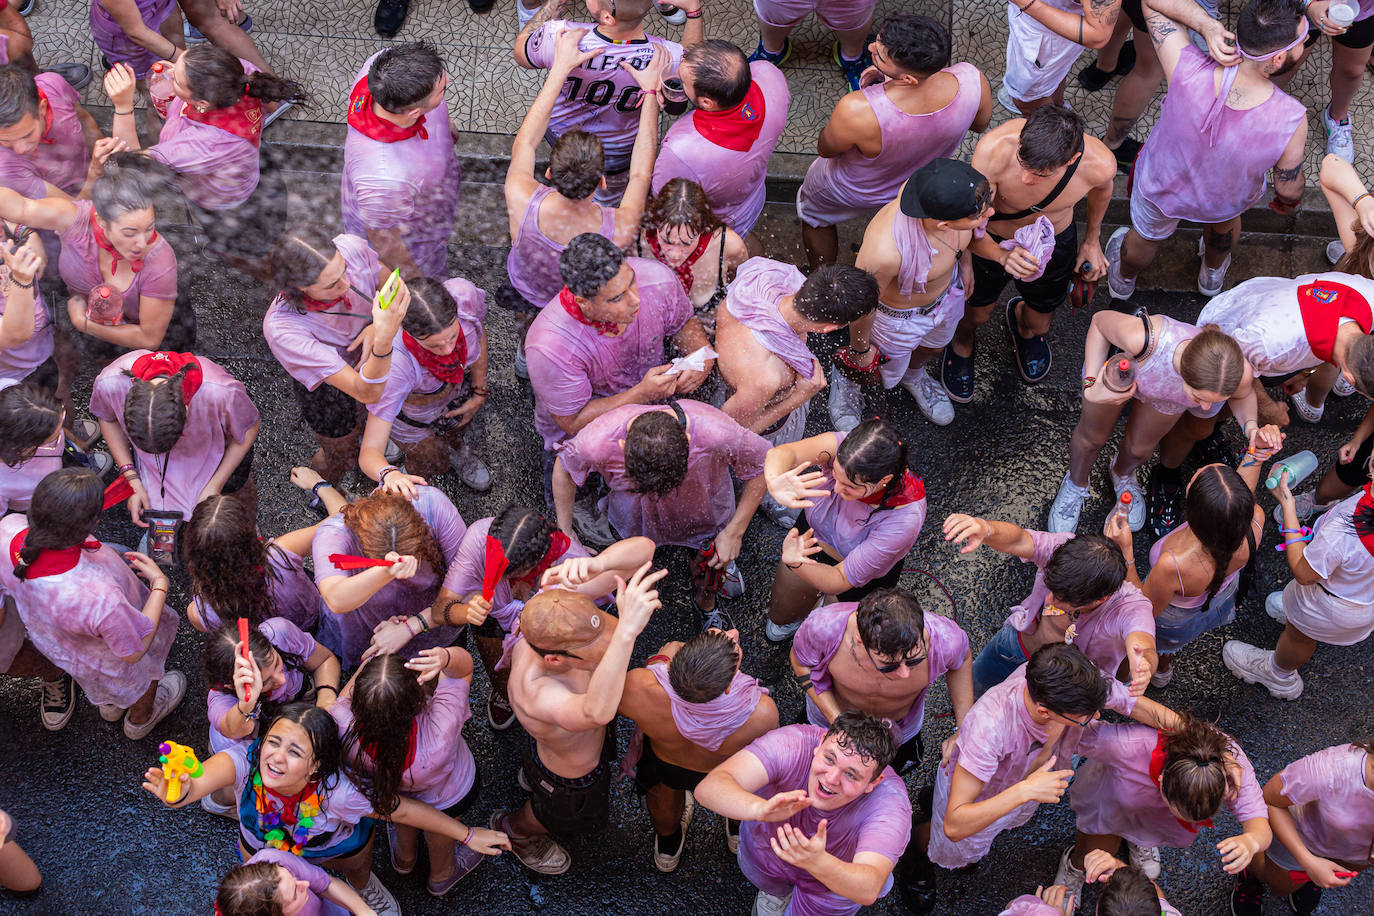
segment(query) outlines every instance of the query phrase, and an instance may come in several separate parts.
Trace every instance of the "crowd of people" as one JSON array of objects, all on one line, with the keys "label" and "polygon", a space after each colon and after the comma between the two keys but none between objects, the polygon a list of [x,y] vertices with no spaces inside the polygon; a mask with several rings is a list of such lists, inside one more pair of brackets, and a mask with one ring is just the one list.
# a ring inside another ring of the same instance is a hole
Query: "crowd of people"
[{"label": "crowd of people", "polygon": [[[1268,526],[1255,494],[1264,479],[1292,580],[1262,602],[1284,629],[1273,650],[1228,640],[1222,660],[1235,676],[1294,702],[1319,645],[1355,645],[1374,632],[1374,406],[1335,456],[1293,455],[1284,428],[1321,422],[1328,397],[1374,396],[1374,198],[1354,169],[1349,107],[1374,43],[1374,6],[1349,21],[1333,0],[1247,0],[1233,25],[1191,0],[1013,1],[998,127],[990,84],[931,18],[900,14],[873,27],[874,2],[756,0],[760,40],[752,54],[707,34],[700,0],[657,3],[681,42],[646,33],[651,0],[586,0],[586,22],[567,0],[519,10],[514,62],[547,73],[514,139],[504,187],[511,243],[505,283],[490,292],[449,271],[449,239],[463,206],[445,63],[431,45],[394,43],[360,63],[348,100],[340,212],[287,223],[280,176],[262,168],[261,131],[311,87],[272,74],[237,3],[153,2],[94,0],[90,17],[114,117],[107,137],[72,90],[79,68],[39,69],[21,8],[0,8],[0,307],[0,674],[40,680],[40,723],[62,730],[81,694],[132,741],[143,741],[187,697],[188,677],[167,665],[174,642],[201,643],[208,721],[195,766],[171,743],[142,786],[167,807],[195,806],[237,822],[241,860],[214,892],[218,915],[401,912],[371,863],[379,839],[397,876],[414,872],[424,842],[429,894],[445,896],[489,856],[508,855],[544,876],[575,866],[561,839],[605,830],[616,775],[629,779],[649,811],[654,868],[676,870],[697,805],[716,813],[762,916],[851,914],[892,892],[920,914],[1004,833],[1068,796],[1078,828],[1052,879],[1006,905],[1003,916],[1072,916],[1092,884],[1101,916],[1167,913],[1160,848],[1190,848],[1224,805],[1241,830],[1213,841],[1235,916],[1260,914],[1266,887],[1303,915],[1374,862],[1374,743],[1313,747],[1263,782],[1236,740],[1212,723],[1144,696],[1169,684],[1176,654],[1236,617]],[[1042,530],[956,512],[928,533],[967,553],[984,547],[1036,565],[1034,587],[984,646],[901,587],[903,565],[927,524],[916,430],[880,416],[884,389],[904,388],[930,424],[949,425],[976,395],[976,333],[999,309],[1025,386],[1050,373],[1052,315],[1067,300],[1097,307],[1082,347],[1082,401],[1065,474]],[[252,464],[262,416],[241,379],[197,350],[194,305],[178,294],[178,252],[158,225],[181,211],[227,267],[268,285],[261,329],[318,447],[291,475],[321,519],[296,531],[262,531]],[[1320,183],[1335,219],[1330,272],[1224,283],[1244,213],[1275,187],[1270,207],[1291,213],[1305,188],[1306,107],[1282,88],[1320,33],[1336,43]],[[756,234],[769,163],[788,118],[790,32],[813,11],[835,35],[833,59],[849,88],[824,127],[796,202],[807,264],[768,259]],[[544,500],[473,520],[461,496],[524,469],[470,432],[491,397],[491,361],[508,361],[532,391]],[[1197,291],[1208,301],[1191,321],[1149,314],[1130,299],[1180,220],[1203,224]],[[769,688],[742,671],[741,627],[787,646],[804,720],[784,726]],[[680,547],[692,576],[679,636],[631,668],[639,636],[657,612],[666,550]],[[758,511],[785,531],[764,616],[743,615],[742,546]],[[461,733],[473,715],[474,653],[485,677],[485,728],[525,731],[518,773],[480,766]],[[1103,139],[1063,102],[1064,80],[1085,46],[1101,52],[1076,78],[1092,91],[1125,74]],[[943,677],[957,729],[940,747],[933,786],[903,781],[925,761],[926,696]],[[1130,408],[1108,476],[1117,502],[1101,532],[1078,533],[1096,459]],[[0,811],[0,887],[37,894],[42,876]],[[526,803],[471,822],[485,780],[519,781]],[[1130,224],[1101,239],[1117,172],[1131,169]],[[143,539],[132,549],[94,539],[102,519],[125,513]],[[838,224],[868,220],[854,265],[839,263]],[[1165,101],[1144,145],[1129,134],[1163,77]],[[514,313],[515,339],[488,338],[487,303]],[[806,436],[810,406],[823,391],[829,431]],[[1234,455],[1218,425],[1233,419],[1247,447]],[[384,0],[377,14],[399,28],[406,4]],[[1134,536],[1151,538],[1148,569],[1137,569]],[[811,334],[848,336],[831,359]],[[980,135],[969,162],[952,158],[970,131]],[[75,403],[73,381],[93,377],[89,402]],[[623,755],[615,728],[621,716],[634,727]]]}]

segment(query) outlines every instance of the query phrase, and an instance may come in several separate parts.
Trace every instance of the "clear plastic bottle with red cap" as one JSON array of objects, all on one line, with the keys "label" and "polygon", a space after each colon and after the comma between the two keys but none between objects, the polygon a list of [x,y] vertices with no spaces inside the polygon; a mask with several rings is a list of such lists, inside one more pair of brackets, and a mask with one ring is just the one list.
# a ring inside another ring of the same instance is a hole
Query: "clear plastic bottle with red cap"
[{"label": "clear plastic bottle with red cap", "polygon": [[1121,393],[1128,391],[1135,381],[1136,369],[1134,361],[1127,356],[1118,354],[1107,360],[1102,377],[1103,384],[1111,391]]},{"label": "clear plastic bottle with red cap", "polygon": [[168,106],[175,93],[167,63],[163,61],[157,61],[151,66],[148,77],[148,87],[153,106],[159,116],[166,119],[168,110]]},{"label": "clear plastic bottle with red cap", "polygon": [[87,315],[88,319],[102,325],[113,326],[123,323],[124,316],[122,295],[111,287],[106,285],[100,285],[92,289],[88,298],[87,309]]},{"label": "clear plastic bottle with red cap", "polygon": [[1104,522],[1103,533],[1107,533],[1114,518],[1120,517],[1124,523],[1128,524],[1129,515],[1133,500],[1132,492],[1126,491],[1121,493],[1116,503]]}]

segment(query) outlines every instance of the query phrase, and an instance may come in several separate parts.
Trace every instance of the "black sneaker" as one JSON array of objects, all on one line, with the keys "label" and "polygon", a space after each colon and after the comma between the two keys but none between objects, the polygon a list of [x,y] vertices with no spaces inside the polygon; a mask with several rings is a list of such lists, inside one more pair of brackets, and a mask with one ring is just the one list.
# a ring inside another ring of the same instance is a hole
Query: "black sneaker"
[{"label": "black sneaker", "polygon": [[386,38],[394,37],[402,26],[408,13],[409,0],[379,0],[374,17],[374,28],[379,35]]},{"label": "black sneaker", "polygon": [[933,911],[937,901],[937,875],[935,867],[913,839],[900,859],[896,870],[895,881],[902,901],[909,912],[922,916]]},{"label": "black sneaker", "polygon": [[1237,877],[1230,896],[1230,909],[1232,916],[1262,916],[1263,885],[1246,870]]},{"label": "black sneaker", "polygon": [[1182,519],[1185,488],[1179,483],[1161,481],[1158,466],[1151,472],[1148,489],[1147,524],[1155,540],[1161,539],[1180,524]]},{"label": "black sneaker", "polygon": [[1112,151],[1117,162],[1119,172],[1123,174],[1129,173],[1143,145],[1142,142],[1128,136],[1120,146]]},{"label": "black sneaker", "polygon": [[1287,900],[1290,906],[1298,916],[1308,916],[1319,906],[1322,894],[1322,888],[1309,881],[1300,885],[1292,894],[1288,895]]},{"label": "black sneaker", "polygon": [[958,354],[953,350],[952,344],[946,346],[941,363],[941,382],[951,401],[962,404],[968,403],[973,399],[975,378],[974,373],[976,342],[969,356],[965,357]]},{"label": "black sneaker", "polygon": [[1234,468],[1239,464],[1241,457],[1240,453],[1229,444],[1220,423],[1211,434],[1197,443],[1194,447],[1194,451],[1199,460],[1203,464],[1221,463]]},{"label": "black sneaker", "polygon": [[495,0],[468,0],[468,5],[473,12],[480,14],[488,12],[495,6]]},{"label": "black sneaker", "polygon": [[49,731],[59,731],[68,723],[74,712],[76,700],[76,687],[72,677],[63,672],[58,681],[41,681],[40,717],[43,725]]},{"label": "black sneaker", "polygon": [[1133,41],[1129,40],[1123,44],[1118,57],[1117,67],[1111,71],[1105,71],[1099,68],[1097,60],[1086,66],[1078,73],[1077,78],[1079,85],[1090,92],[1097,92],[1106,86],[1112,79],[1129,73],[1133,68],[1136,56]]},{"label": "black sneaker", "polygon": [[1027,385],[1038,384],[1048,373],[1052,365],[1052,353],[1048,344],[1042,335],[1035,335],[1029,338],[1023,337],[1020,333],[1015,311],[1022,298],[1018,296],[1007,301],[1005,315],[1007,328],[1017,359],[1019,372]]}]

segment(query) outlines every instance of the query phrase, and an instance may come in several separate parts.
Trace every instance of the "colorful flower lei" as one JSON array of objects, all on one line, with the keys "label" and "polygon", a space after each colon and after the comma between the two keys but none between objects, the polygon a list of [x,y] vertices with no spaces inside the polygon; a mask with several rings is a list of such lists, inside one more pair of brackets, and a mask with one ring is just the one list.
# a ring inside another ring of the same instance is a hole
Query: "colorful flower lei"
[{"label": "colorful flower lei", "polygon": [[293,807],[279,811],[274,809],[268,796],[270,790],[263,786],[260,772],[254,772],[252,780],[256,808],[260,828],[264,830],[263,838],[266,845],[299,856],[309,840],[310,832],[322,810],[321,801],[315,783],[308,784],[296,798]]}]

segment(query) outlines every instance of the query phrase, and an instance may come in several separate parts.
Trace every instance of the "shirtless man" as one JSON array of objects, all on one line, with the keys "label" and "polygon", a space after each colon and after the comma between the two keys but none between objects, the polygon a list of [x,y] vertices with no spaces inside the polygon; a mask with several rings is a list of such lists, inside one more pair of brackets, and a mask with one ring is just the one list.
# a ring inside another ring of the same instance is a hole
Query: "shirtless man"
[{"label": "shirtless man", "polygon": [[[742,656],[737,630],[710,629],[685,642],[668,642],[643,667],[628,672],[619,713],[633,720],[643,735],[642,750],[635,766],[635,786],[645,800],[655,832],[654,863],[661,872],[672,872],[678,865],[694,807],[690,794],[711,770],[780,723],[776,704],[756,679],[740,671]],[[726,820],[726,834],[731,853],[737,852],[740,822]]]},{"label": "shirtless man", "polygon": [[948,343],[963,312],[971,265],[969,247],[992,213],[993,190],[987,178],[967,163],[941,157],[918,169],[905,184],[900,195],[878,212],[867,229],[855,264],[876,276],[880,291],[876,314],[850,324],[850,346],[837,354],[831,381],[830,414],[835,430],[847,432],[859,423],[864,403],[859,385],[877,380],[888,390],[899,384],[912,395],[923,414],[932,422],[942,426],[952,422],[955,410],[936,380],[925,371],[925,364]]},{"label": "shirtless man", "polygon": [[603,830],[609,816],[609,791],[616,747],[606,727],[615,718],[635,641],[661,603],[654,585],[667,574],[667,569],[652,573],[646,562],[627,583],[617,577],[616,601],[620,619],[601,611],[588,596],[559,589],[542,592],[526,603],[520,618],[520,637],[512,649],[509,697],[519,722],[529,735],[520,772],[530,787],[531,799],[515,813],[495,810],[489,820],[510,837],[513,853],[524,865],[541,874],[561,874],[571,866],[570,855],[549,833],[580,834]]},{"label": "shirtless man", "polygon": [[[1105,275],[1107,262],[1099,241],[1102,222],[1111,199],[1116,166],[1113,155],[1099,139],[1084,135],[1082,118],[1070,109],[1057,105],[1040,107],[1027,118],[1003,123],[980,140],[973,154],[972,165],[989,178],[996,192],[996,212],[987,225],[989,240],[975,247],[973,262],[974,285],[967,309],[942,360],[941,381],[951,400],[967,404],[974,396],[975,330],[990,319],[1007,280],[1014,280],[1018,294],[1006,302],[1005,319],[1023,380],[1028,384],[1039,383],[1051,369],[1052,355],[1046,339],[1053,311],[1064,301],[1074,274],[1086,263],[1085,279],[1094,280]],[[1007,250],[999,245],[1022,227],[1036,223],[1042,215],[1054,225],[1054,249],[1041,266],[1022,247]],[[1080,245],[1074,215],[1075,205],[1087,198],[1085,237]],[[1044,270],[1034,279],[1024,279],[1040,267]]]}]

